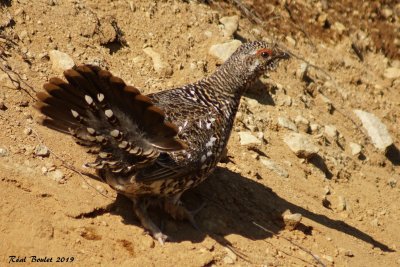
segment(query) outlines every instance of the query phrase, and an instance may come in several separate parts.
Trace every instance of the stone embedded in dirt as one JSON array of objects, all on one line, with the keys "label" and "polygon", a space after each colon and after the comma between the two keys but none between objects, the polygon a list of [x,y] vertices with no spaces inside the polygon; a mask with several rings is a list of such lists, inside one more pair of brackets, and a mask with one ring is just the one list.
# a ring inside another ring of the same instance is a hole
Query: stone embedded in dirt
[{"label": "stone embedded in dirt", "polygon": [[288,35],[287,34],[286,38],[285,38],[288,44],[293,47],[296,45],[296,40],[290,36]]},{"label": "stone embedded in dirt", "polygon": [[219,44],[212,45],[209,50],[209,54],[214,57],[218,59],[221,63],[225,62],[237,49],[242,43],[241,41],[237,40],[232,40],[227,42]]},{"label": "stone embedded in dirt", "polygon": [[283,215],[283,219],[285,226],[286,229],[290,230],[294,230],[300,223],[302,219],[302,215],[299,213],[290,214],[292,213],[287,213]]},{"label": "stone embedded in dirt", "polygon": [[47,157],[48,157],[50,153],[49,149],[45,146],[43,145],[39,145],[35,147],[34,153],[36,156]]},{"label": "stone embedded in dirt", "polygon": [[273,161],[268,159],[265,157],[261,157],[260,160],[260,162],[270,170],[273,171],[279,175],[285,178],[288,178],[289,176],[288,172],[282,167],[278,164]]},{"label": "stone embedded in dirt", "polygon": [[282,116],[278,117],[278,125],[281,127],[292,130],[292,131],[297,132],[298,130],[295,124],[290,120],[284,117],[280,117]]},{"label": "stone embedded in dirt", "polygon": [[29,127],[28,127],[24,129],[23,132],[25,135],[30,135],[32,133],[32,129]]},{"label": "stone embedded in dirt", "polygon": [[334,262],[334,260],[332,256],[327,255],[323,255],[322,258],[323,258],[329,262],[329,263],[333,264]]},{"label": "stone embedded in dirt", "polygon": [[256,137],[250,132],[239,132],[240,144],[243,145],[257,144],[261,144],[261,140]]},{"label": "stone embedded in dirt", "polygon": [[324,126],[324,132],[327,137],[333,138],[337,138],[338,136],[338,132],[335,126],[331,125],[328,125]]},{"label": "stone embedded in dirt", "polygon": [[48,175],[55,181],[59,183],[63,183],[64,181],[64,177],[65,177],[63,172],[62,171],[57,169],[58,170],[53,171]]},{"label": "stone embedded in dirt", "polygon": [[259,102],[257,100],[248,98],[246,99],[247,105],[251,111],[252,110],[253,110],[259,106]]},{"label": "stone embedded in dirt", "polygon": [[315,123],[311,123],[310,125],[310,129],[312,133],[315,133],[319,131],[320,127],[319,125]]},{"label": "stone embedded in dirt", "polygon": [[5,148],[0,147],[0,157],[4,157],[8,156],[8,150]]},{"label": "stone embedded in dirt", "polygon": [[387,129],[386,125],[381,122],[380,119],[373,114],[362,110],[354,110],[354,113],[358,116],[372,141],[375,147],[385,152],[387,148],[393,144],[393,141]]},{"label": "stone embedded in dirt", "polygon": [[306,135],[298,133],[290,133],[286,135],[285,134],[284,141],[289,147],[298,157],[308,159],[317,154],[319,150],[319,149],[313,142],[311,138]]},{"label": "stone embedded in dirt", "polygon": [[388,79],[395,79],[400,77],[400,68],[390,67],[386,69],[385,70],[383,76]]},{"label": "stone embedded in dirt", "polygon": [[52,50],[50,51],[49,52],[49,56],[50,60],[52,63],[52,67],[53,71],[58,72],[62,72],[68,69],[74,68],[75,64],[72,58],[67,54],[58,50]]},{"label": "stone embedded in dirt", "polygon": [[354,255],[352,251],[350,250],[346,250],[344,253],[345,256],[349,257],[353,257]]},{"label": "stone embedded in dirt", "polygon": [[225,256],[223,259],[224,264],[234,264],[234,260],[229,257],[230,256]]},{"label": "stone embedded in dirt", "polygon": [[356,156],[360,155],[360,154],[362,150],[362,146],[356,143],[351,142],[350,141],[349,146],[351,150],[351,154],[354,156]]},{"label": "stone embedded in dirt", "polygon": [[304,117],[300,115],[299,115],[295,117],[295,122],[299,131],[301,132],[308,133],[310,130],[310,124],[309,120]]},{"label": "stone embedded in dirt", "polygon": [[236,14],[235,16],[226,17],[222,17],[220,20],[220,22],[223,26],[223,33],[224,37],[226,37],[231,38],[236,31],[237,31],[239,23],[239,18]]},{"label": "stone embedded in dirt", "polygon": [[397,185],[397,179],[392,177],[393,178],[389,178],[387,182],[387,183],[391,188],[395,188]]},{"label": "stone embedded in dirt", "polygon": [[151,47],[147,47],[143,49],[144,53],[147,55],[152,59],[153,63],[154,70],[159,74],[163,76],[171,76],[173,73],[173,71],[170,65],[162,60],[161,55],[152,48]]},{"label": "stone embedded in dirt", "polygon": [[339,196],[338,199],[338,204],[337,209],[340,211],[345,211],[347,208],[347,203],[345,197],[341,196]]},{"label": "stone embedded in dirt", "polygon": [[337,21],[337,22],[334,23],[332,27],[332,29],[333,29],[339,33],[339,34],[343,34],[343,33],[346,29],[346,27],[341,23]]}]

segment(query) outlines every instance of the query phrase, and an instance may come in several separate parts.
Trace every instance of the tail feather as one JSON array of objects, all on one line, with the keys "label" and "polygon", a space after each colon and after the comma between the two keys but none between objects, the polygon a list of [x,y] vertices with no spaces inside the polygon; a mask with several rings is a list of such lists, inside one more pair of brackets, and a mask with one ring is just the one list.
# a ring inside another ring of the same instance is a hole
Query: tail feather
[{"label": "tail feather", "polygon": [[176,139],[177,129],[172,123],[165,121],[165,113],[153,104],[150,98],[141,94],[138,89],[125,84],[123,80],[98,67],[87,65],[83,65],[63,72],[68,83],[58,78],[53,78],[44,86],[45,92],[41,92],[36,95],[40,101],[35,105],[38,110],[48,117],[43,120],[42,124],[54,130],[74,136],[79,144],[95,148],[99,155],[95,163],[89,165],[96,168],[106,167],[115,172],[127,172],[148,164],[155,160],[161,151],[177,151],[185,148],[184,144]]}]

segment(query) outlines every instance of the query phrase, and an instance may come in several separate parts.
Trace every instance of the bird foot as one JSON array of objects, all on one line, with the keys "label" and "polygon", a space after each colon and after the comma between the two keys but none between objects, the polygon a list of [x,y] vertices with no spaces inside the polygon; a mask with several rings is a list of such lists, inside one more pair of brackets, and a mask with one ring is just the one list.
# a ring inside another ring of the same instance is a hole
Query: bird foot
[{"label": "bird foot", "polygon": [[160,231],[156,232],[153,232],[152,234],[154,238],[155,239],[162,245],[164,245],[166,240],[169,238],[168,236],[164,234]]},{"label": "bird foot", "polygon": [[148,215],[146,208],[142,205],[138,204],[134,202],[134,211],[136,215],[140,221],[143,227],[147,229],[158,242],[162,245],[164,245],[165,241],[169,238],[168,236],[162,233],[162,232],[157,225],[155,225]]},{"label": "bird foot", "polygon": [[196,209],[191,211],[184,207],[182,203],[179,201],[175,203],[171,201],[165,201],[164,206],[165,211],[169,214],[175,219],[184,220],[188,220],[194,228],[200,231],[200,229],[197,223],[194,218],[196,214],[206,206],[205,202],[201,204],[199,208]]}]

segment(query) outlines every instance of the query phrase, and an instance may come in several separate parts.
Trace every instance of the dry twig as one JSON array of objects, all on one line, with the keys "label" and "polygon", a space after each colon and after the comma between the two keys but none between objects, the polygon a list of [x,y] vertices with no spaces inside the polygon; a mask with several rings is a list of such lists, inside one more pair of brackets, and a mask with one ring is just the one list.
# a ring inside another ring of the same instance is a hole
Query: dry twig
[{"label": "dry twig", "polygon": [[253,224],[266,232],[270,233],[271,235],[276,236],[279,238],[282,238],[289,242],[293,245],[297,247],[301,250],[313,257],[314,260],[323,267],[326,267],[326,265],[315,255],[309,250],[294,242],[290,239],[280,235],[276,235],[274,232],[269,230],[253,221]]}]

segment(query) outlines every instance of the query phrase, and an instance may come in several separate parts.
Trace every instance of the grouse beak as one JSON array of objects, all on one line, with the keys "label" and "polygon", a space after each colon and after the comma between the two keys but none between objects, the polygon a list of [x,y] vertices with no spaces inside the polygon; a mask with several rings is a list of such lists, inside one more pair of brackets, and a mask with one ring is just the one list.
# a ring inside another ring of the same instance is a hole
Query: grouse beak
[{"label": "grouse beak", "polygon": [[287,60],[290,59],[290,54],[288,52],[282,51],[278,51],[276,54],[276,58]]}]

